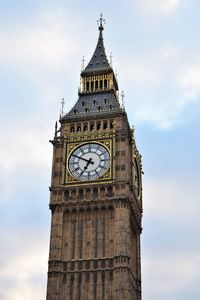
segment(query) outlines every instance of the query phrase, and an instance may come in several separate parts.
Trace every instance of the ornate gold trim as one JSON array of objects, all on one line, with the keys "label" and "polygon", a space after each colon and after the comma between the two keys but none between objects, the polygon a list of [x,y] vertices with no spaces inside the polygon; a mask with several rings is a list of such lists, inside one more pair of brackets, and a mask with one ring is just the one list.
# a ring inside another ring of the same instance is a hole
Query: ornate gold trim
[{"label": "ornate gold trim", "polygon": [[[70,186],[75,185],[84,185],[100,183],[105,183],[112,182],[114,178],[113,176],[114,174],[114,170],[113,147],[113,138],[103,139],[99,138],[99,139],[92,140],[88,139],[87,141],[81,141],[81,143],[78,141],[65,141],[65,160],[63,173],[64,173],[62,184]],[[109,153],[110,157],[110,165],[107,171],[99,178],[93,179],[95,180],[85,181],[79,180],[71,175],[71,174],[68,169],[68,164],[69,158],[72,152],[73,151],[78,147],[88,143],[95,143],[100,144],[106,148]]]}]

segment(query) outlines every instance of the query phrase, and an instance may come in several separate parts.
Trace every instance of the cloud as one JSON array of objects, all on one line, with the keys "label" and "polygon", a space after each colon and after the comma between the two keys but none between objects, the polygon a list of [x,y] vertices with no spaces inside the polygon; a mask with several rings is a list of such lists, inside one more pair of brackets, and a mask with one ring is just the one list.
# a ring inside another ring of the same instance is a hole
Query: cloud
[{"label": "cloud", "polygon": [[24,123],[15,124],[14,134],[12,134],[13,129],[8,126],[2,127],[1,139],[5,142],[1,146],[1,159],[0,164],[1,168],[10,172],[15,168],[24,168],[22,167],[31,168],[38,166],[42,169],[49,165],[49,160],[51,156],[50,146],[48,142],[47,138],[52,136],[51,127],[43,122],[36,119],[32,120],[28,119],[23,121]]},{"label": "cloud", "polygon": [[[15,125],[12,123],[4,123],[1,128],[1,141],[5,141],[1,145],[0,170],[0,199],[1,205],[7,205],[12,202],[16,210],[16,214],[13,216],[16,218],[21,214],[24,209],[28,209],[30,202],[33,197],[39,197],[34,189],[40,186],[42,195],[44,187],[46,191],[49,184],[52,156],[52,145],[47,141],[53,137],[53,126],[47,120],[34,117],[25,118],[20,121],[15,121]],[[27,204],[27,196],[29,200]],[[11,214],[14,210],[10,210]],[[18,201],[20,196],[20,201]]]},{"label": "cloud", "polygon": [[182,69],[182,75],[179,80],[181,86],[183,90],[183,94],[185,101],[192,101],[193,98],[194,102],[199,97],[200,93],[200,59],[196,60],[198,61],[195,61],[189,65],[184,65]]},{"label": "cloud", "polygon": [[[41,233],[35,233],[28,231],[24,234],[20,229],[20,237],[18,232],[14,227],[11,233],[7,228],[5,237],[1,235],[1,240],[8,246],[7,250],[3,252],[4,256],[1,256],[0,283],[0,298],[6,300],[20,300],[25,299],[30,300],[41,299],[45,298],[44,292],[45,292],[44,286],[46,285],[46,275],[45,270],[47,270],[48,248],[48,241],[46,237],[44,238]],[[7,239],[9,235],[11,239]],[[15,243],[13,248],[14,241]]]},{"label": "cloud", "polygon": [[[145,209],[149,215],[154,215],[157,217],[161,216],[163,220],[173,220],[176,222],[179,220],[190,219],[194,222],[198,221],[198,216],[200,209],[200,203],[198,199],[200,198],[200,193],[198,187],[198,178],[193,178],[193,183],[188,184],[188,177],[181,175],[175,176],[174,173],[173,177],[161,176],[159,178],[151,176],[144,178],[144,187],[145,185],[144,194],[144,201]],[[192,199],[192,205],[190,205],[189,199]],[[186,187],[183,193],[183,186]],[[181,207],[181,213],[179,212]],[[192,178],[192,175],[189,177]]]},{"label": "cloud", "polygon": [[[197,283],[196,279],[199,278],[199,273],[198,266],[200,262],[200,255],[196,252],[192,253],[190,252],[186,257],[180,253],[176,254],[170,253],[162,255],[161,253],[156,253],[156,256],[143,256],[143,289],[144,297],[150,299],[166,299],[170,298],[174,300],[179,297],[182,299],[186,299],[188,298],[181,298],[182,295],[184,297],[185,291],[195,288],[196,283]],[[194,299],[199,299],[195,297]]]},{"label": "cloud", "polygon": [[65,69],[73,66],[72,61],[79,56],[81,38],[79,38],[74,34],[76,27],[74,27],[70,21],[71,17],[69,15],[66,22],[66,17],[59,9],[53,12],[51,11],[43,11],[37,15],[37,23],[30,22],[22,23],[18,23],[16,27],[10,26],[1,26],[0,35],[1,42],[0,57],[0,65],[13,68],[17,67],[18,71],[23,70],[29,70],[36,71],[46,69],[50,69],[56,71],[56,70]]},{"label": "cloud", "polygon": [[[170,298],[173,300],[180,299],[198,299],[198,279],[200,275],[199,267],[200,259],[199,251],[200,249],[200,243],[197,238],[199,231],[199,215],[200,207],[199,200],[200,196],[198,186],[199,179],[188,173],[185,176],[172,174],[169,177],[165,176],[153,177],[152,174],[144,177],[143,186],[144,209],[143,224],[144,228],[142,236],[142,264],[143,286],[143,296],[149,300],[158,299],[166,300]],[[175,167],[172,167],[173,172]]]},{"label": "cloud", "polygon": [[136,4],[142,12],[148,15],[168,15],[172,14],[177,11],[181,4],[181,0],[141,0],[136,2],[138,3]]},{"label": "cloud", "polygon": [[200,103],[200,60],[199,53],[193,51],[190,53],[188,49],[169,43],[165,45],[161,44],[159,48],[155,50],[148,49],[141,53],[136,53],[131,57],[123,56],[122,65],[124,78],[122,84],[128,86],[129,88],[127,96],[125,100],[128,110],[134,105],[137,109],[133,109],[134,120],[138,122],[149,122],[161,128],[170,128],[182,121],[182,115],[189,106]]}]

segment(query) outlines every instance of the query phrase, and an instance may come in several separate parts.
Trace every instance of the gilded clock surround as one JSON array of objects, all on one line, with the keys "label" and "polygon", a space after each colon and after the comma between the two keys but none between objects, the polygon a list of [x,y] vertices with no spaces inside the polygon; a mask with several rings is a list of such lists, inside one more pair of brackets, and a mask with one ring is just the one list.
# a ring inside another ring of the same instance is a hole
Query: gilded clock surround
[{"label": "gilded clock surround", "polygon": [[110,165],[107,171],[99,178],[95,179],[95,181],[97,181],[103,183],[108,182],[114,180],[114,171],[113,164],[114,166],[113,147],[113,139],[104,139],[101,138],[93,140],[88,140],[84,142],[75,142],[71,141],[67,143],[66,141],[65,146],[65,161],[64,172],[63,184],[65,185],[84,184],[88,184],[88,183],[92,184],[96,184],[97,183],[93,180],[85,181],[80,180],[71,175],[71,174],[68,168],[68,164],[69,158],[72,152],[78,147],[85,144],[90,143],[97,143],[101,144],[106,148],[109,153],[110,157]]}]

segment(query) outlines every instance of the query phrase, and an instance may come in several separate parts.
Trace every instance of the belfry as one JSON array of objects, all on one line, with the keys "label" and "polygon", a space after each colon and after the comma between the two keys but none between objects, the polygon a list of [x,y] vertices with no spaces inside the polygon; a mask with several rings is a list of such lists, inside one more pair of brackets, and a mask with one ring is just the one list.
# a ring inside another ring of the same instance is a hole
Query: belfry
[{"label": "belfry", "polygon": [[50,208],[52,213],[49,257],[47,294],[46,300],[141,300],[141,279],[140,242],[142,210],[142,172],[141,155],[137,149],[134,134],[134,130],[130,127],[125,109],[120,105],[118,93],[118,82],[112,67],[107,58],[104,46],[103,35],[103,19],[102,14],[98,24],[99,34],[97,45],[93,55],[87,66],[81,70],[81,86],[79,90],[79,97],[73,108],[66,114],[62,114],[60,118],[60,126],[56,125],[54,137],[52,141],[53,149],[52,177],[50,191]]}]

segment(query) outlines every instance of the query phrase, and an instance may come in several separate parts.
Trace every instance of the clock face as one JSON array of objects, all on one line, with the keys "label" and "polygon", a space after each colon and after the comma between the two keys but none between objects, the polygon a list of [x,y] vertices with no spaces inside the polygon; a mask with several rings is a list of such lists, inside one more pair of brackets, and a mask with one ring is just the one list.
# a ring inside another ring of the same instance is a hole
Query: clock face
[{"label": "clock face", "polygon": [[138,197],[140,193],[140,179],[138,165],[136,159],[134,159],[134,180],[135,190]]},{"label": "clock face", "polygon": [[68,161],[68,168],[72,176],[82,181],[85,181],[94,180],[101,177],[108,169],[110,165],[110,155],[108,151],[102,144],[94,143],[86,143],[76,148],[71,154]]}]

